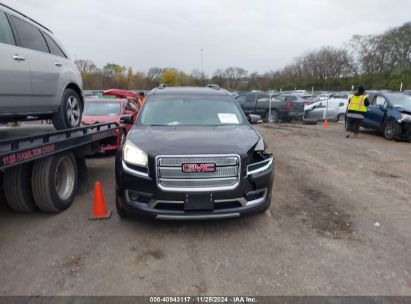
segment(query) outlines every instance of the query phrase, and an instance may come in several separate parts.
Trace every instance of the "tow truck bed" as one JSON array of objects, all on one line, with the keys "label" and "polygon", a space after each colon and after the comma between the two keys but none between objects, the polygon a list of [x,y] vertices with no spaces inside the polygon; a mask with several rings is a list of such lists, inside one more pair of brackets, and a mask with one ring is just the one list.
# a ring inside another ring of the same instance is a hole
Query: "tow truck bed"
[{"label": "tow truck bed", "polygon": [[78,189],[85,184],[86,170],[85,156],[99,151],[100,146],[113,139],[122,128],[114,123],[100,124],[72,129],[57,131],[50,125],[43,125],[36,123],[27,123],[19,127],[0,127],[0,190],[9,206],[16,212],[32,212],[38,208],[46,212],[58,212],[69,207]]}]

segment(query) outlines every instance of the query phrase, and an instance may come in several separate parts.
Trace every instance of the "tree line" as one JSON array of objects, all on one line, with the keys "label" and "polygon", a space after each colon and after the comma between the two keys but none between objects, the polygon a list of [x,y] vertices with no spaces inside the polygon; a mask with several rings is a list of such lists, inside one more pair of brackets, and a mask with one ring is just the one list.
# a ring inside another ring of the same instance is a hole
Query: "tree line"
[{"label": "tree line", "polygon": [[110,88],[131,89],[150,89],[164,83],[170,86],[203,86],[209,83],[214,83],[232,91],[243,91],[255,89],[264,90],[284,90],[297,88],[301,89],[330,90],[350,90],[353,85],[363,84],[368,89],[386,89],[399,90],[402,83],[404,89],[411,89],[411,21],[401,26],[376,35],[355,35],[345,46],[339,48],[328,46],[308,51],[280,70],[263,73],[251,72],[239,67],[229,67],[217,70],[210,76],[196,69],[189,73],[173,68],[154,67],[145,72],[135,71],[131,68],[112,63],[108,63],[100,69],[90,60],[76,59],[76,63],[82,74],[85,89],[106,89]]}]

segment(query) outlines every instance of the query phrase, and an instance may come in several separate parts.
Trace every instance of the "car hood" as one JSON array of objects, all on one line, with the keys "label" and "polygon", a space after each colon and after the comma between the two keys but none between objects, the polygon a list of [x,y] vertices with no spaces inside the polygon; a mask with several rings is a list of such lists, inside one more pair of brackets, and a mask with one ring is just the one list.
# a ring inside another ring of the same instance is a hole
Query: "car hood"
[{"label": "car hood", "polygon": [[404,106],[406,107],[402,106],[398,107],[399,106],[395,107],[396,110],[400,112],[404,112],[411,113],[411,106]]},{"label": "car hood", "polygon": [[119,123],[120,119],[121,116],[96,116],[92,115],[88,116],[89,115],[84,115],[82,118],[82,122],[84,125],[88,125],[100,123]]},{"label": "car hood", "polygon": [[243,126],[217,126],[213,127],[205,126],[194,126],[161,127],[153,126],[134,126],[128,136],[129,140],[151,156],[164,155],[197,154],[233,154],[246,155],[248,151],[256,145],[261,136],[248,124]]}]

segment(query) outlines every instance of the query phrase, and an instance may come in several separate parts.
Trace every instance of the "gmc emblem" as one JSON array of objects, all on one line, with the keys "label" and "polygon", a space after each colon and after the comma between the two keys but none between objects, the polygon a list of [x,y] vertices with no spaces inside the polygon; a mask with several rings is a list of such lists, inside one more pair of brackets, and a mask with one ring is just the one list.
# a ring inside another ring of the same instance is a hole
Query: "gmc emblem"
[{"label": "gmc emblem", "polygon": [[182,164],[182,172],[186,173],[201,172],[215,172],[216,168],[216,164],[214,163],[204,163],[200,164],[194,163],[186,163]]}]

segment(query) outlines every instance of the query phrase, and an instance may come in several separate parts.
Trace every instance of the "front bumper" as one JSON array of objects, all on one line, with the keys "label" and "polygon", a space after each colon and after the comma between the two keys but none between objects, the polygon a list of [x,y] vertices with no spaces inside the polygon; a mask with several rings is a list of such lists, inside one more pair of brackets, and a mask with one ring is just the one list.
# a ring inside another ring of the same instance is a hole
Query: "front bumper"
[{"label": "front bumper", "polygon": [[195,192],[195,194],[203,194],[212,195],[214,203],[212,210],[200,211],[187,211],[184,207],[187,196],[194,193],[187,192],[165,191],[159,188],[155,178],[132,173],[128,170],[127,165],[122,162],[119,152],[116,158],[116,200],[117,208],[120,208],[128,213],[164,220],[197,220],[231,218],[261,212],[267,208],[271,201],[271,194],[274,177],[274,162],[263,172],[241,176],[238,186],[233,189],[228,190]]},{"label": "front bumper", "polygon": [[399,122],[400,124],[401,129],[401,133],[398,135],[396,139],[398,140],[405,141],[411,141],[411,122],[407,122],[403,121],[404,122]]}]

